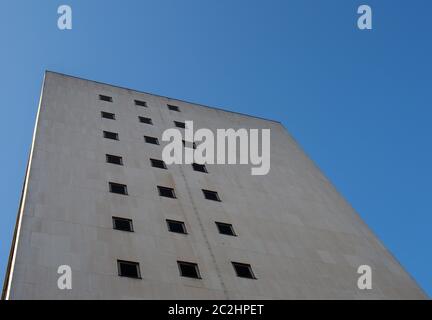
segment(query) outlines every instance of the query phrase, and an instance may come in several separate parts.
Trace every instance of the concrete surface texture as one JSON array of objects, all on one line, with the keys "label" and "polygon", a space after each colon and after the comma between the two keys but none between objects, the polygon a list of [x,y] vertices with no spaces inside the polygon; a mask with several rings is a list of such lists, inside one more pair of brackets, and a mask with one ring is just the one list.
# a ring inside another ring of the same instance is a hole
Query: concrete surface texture
[{"label": "concrete surface texture", "polygon": [[[351,207],[299,147],[280,123],[55,73],[47,72],[45,76],[34,139],[3,296],[8,299],[422,299],[427,297],[414,281],[372,233]],[[151,167],[149,158],[160,159],[164,142],[160,141],[163,130],[174,126],[173,121],[193,120],[195,128],[244,128],[271,129],[271,170],[267,176],[252,176],[249,165],[207,165],[208,173],[194,171],[190,165],[171,165],[167,170]],[[117,260],[139,262],[141,280],[119,276]],[[359,265],[369,265],[372,269],[372,290],[360,290],[357,286]],[[72,272],[72,290],[60,290],[57,285],[59,265],[70,265]],[[177,260],[198,264],[201,280],[180,276]],[[249,263],[257,279],[238,278],[231,262]],[[132,219],[134,232],[113,230],[112,216]],[[185,222],[187,234],[168,232],[166,218]],[[128,195],[110,194],[108,186],[109,181],[127,185]],[[231,223],[237,236],[222,235],[218,232],[215,222]],[[157,185],[174,188],[177,198],[173,199],[158,196]],[[205,200],[201,189],[216,190],[222,202]],[[123,166],[106,163],[106,154],[123,156]],[[143,135],[157,137],[162,145],[145,144]],[[103,137],[103,130],[119,133],[119,140],[110,140]],[[139,123],[138,116],[151,117],[153,125]],[[115,120],[101,118],[101,111],[115,113]],[[100,94],[112,97],[112,102],[99,100]],[[134,105],[136,99],[147,102],[147,107]],[[178,106],[181,112],[169,110],[167,104]]]}]

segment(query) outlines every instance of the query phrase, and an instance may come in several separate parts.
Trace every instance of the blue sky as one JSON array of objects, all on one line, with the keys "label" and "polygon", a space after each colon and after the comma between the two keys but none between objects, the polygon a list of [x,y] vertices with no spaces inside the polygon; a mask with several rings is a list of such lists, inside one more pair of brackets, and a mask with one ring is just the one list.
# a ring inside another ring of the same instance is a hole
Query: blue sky
[{"label": "blue sky", "polygon": [[[361,1],[339,0],[316,1],[308,0],[253,1],[247,0],[67,1],[14,1],[0,2],[0,84],[2,115],[0,129],[2,150],[0,196],[3,209],[0,218],[0,279],[2,283],[14,225],[30,144],[43,73],[46,69],[245,113],[281,121],[309,155],[383,242],[428,294],[432,296],[432,231],[432,150],[431,146],[432,130],[432,50],[430,18],[432,2],[428,0],[415,0],[407,2],[365,0]],[[356,26],[358,5],[368,3],[373,9],[373,31],[359,31]],[[57,27],[57,6],[68,3],[73,9],[73,31],[60,31]]]}]

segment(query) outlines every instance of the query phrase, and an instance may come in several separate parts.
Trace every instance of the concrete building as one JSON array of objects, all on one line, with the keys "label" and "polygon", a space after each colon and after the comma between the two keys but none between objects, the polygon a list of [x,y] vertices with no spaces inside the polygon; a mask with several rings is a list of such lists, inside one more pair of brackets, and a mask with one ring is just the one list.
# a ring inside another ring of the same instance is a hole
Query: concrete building
[{"label": "concrete building", "polygon": [[[51,72],[47,72],[44,81],[31,150],[3,292],[4,299],[422,299],[427,297],[415,282],[377,239],[354,211],[278,122],[258,118]],[[271,170],[267,176],[251,176],[249,165],[207,165],[203,168],[189,165],[170,165],[166,169],[161,161],[163,131],[184,120],[193,120],[196,128],[244,128],[271,129]],[[372,290],[360,290],[357,285],[359,265],[369,265],[372,270]],[[60,290],[58,286],[58,268],[63,265],[70,266],[72,273],[72,289]]]}]

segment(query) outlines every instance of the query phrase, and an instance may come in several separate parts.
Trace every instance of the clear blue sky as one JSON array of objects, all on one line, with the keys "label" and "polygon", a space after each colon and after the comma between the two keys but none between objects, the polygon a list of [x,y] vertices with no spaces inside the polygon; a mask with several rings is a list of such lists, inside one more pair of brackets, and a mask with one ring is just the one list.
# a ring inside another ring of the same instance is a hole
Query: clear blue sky
[{"label": "clear blue sky", "polygon": [[[432,185],[432,63],[431,22],[432,2],[428,0],[399,1],[353,0],[332,0],[322,1],[302,0],[260,1],[242,0],[68,1],[15,1],[0,1],[0,85],[2,114],[0,127],[2,151],[0,166],[2,181],[0,188],[2,211],[0,218],[0,281],[4,275],[29,149],[43,74],[46,69],[273,119],[280,120],[382,241],[427,292],[432,297]],[[373,31],[361,31],[356,28],[357,7],[365,2],[373,8]],[[57,30],[57,6],[68,3],[73,8],[73,31]]]}]

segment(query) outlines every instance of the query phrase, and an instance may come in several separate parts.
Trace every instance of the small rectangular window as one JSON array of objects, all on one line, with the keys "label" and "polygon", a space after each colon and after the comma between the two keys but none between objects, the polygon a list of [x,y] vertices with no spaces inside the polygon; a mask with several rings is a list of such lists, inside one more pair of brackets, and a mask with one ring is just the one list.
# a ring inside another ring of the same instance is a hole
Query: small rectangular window
[{"label": "small rectangular window", "polygon": [[175,193],[173,188],[158,186],[157,186],[159,194],[159,195],[163,197],[176,198]]},{"label": "small rectangular window", "polygon": [[123,165],[123,160],[121,156],[117,156],[109,154],[106,154],[106,162],[109,163],[119,165]]},{"label": "small rectangular window", "polygon": [[127,186],[126,185],[112,182],[109,182],[109,190],[112,194],[113,193],[119,194],[126,195],[128,194],[127,190]]},{"label": "small rectangular window", "polygon": [[101,117],[104,118],[108,119],[115,120],[115,115],[114,113],[104,112],[106,111],[101,111]]},{"label": "small rectangular window", "polygon": [[184,147],[196,149],[196,144],[197,143],[193,142],[182,140]]},{"label": "small rectangular window", "polygon": [[186,128],[186,126],[184,122],[174,121],[175,126],[179,128]]},{"label": "small rectangular window", "polygon": [[221,201],[219,197],[217,192],[213,191],[207,190],[202,189],[205,199],[216,201]]},{"label": "small rectangular window", "polygon": [[119,140],[119,136],[118,133],[106,131],[103,131],[103,134],[104,138],[115,140]]},{"label": "small rectangular window", "polygon": [[148,136],[144,136],[144,139],[146,143],[152,144],[159,145],[159,142],[157,138]]},{"label": "small rectangular window", "polygon": [[186,229],[184,222],[172,220],[166,220],[168,228],[169,231],[172,232],[176,233],[187,234]]},{"label": "small rectangular window", "polygon": [[201,279],[201,277],[199,273],[198,265],[195,263],[186,262],[182,261],[177,261],[180,273],[181,276],[186,277],[198,279]]},{"label": "small rectangular window", "polygon": [[134,100],[135,104],[135,105],[145,107],[147,107],[147,103],[144,101],[138,100]]},{"label": "small rectangular window", "polygon": [[257,279],[256,278],[253,273],[251,266],[248,264],[240,263],[236,262],[232,262],[232,264],[235,270],[238,277],[253,279]]},{"label": "small rectangular window", "polygon": [[117,260],[118,268],[118,272],[119,276],[133,278],[137,279],[141,279],[141,277],[139,263],[135,262],[121,260]]},{"label": "small rectangular window", "polygon": [[104,95],[99,95],[99,99],[102,101],[110,102],[114,102],[113,101],[112,97]]},{"label": "small rectangular window", "polygon": [[112,217],[113,223],[113,228],[116,230],[131,232],[133,232],[133,224],[131,219],[122,218],[116,217]]},{"label": "small rectangular window", "polygon": [[219,231],[220,234],[228,235],[232,236],[236,236],[236,235],[234,231],[233,226],[230,224],[219,222],[215,222]]},{"label": "small rectangular window", "polygon": [[209,173],[208,172],[205,165],[202,164],[192,163],[193,170],[196,171],[205,173]]},{"label": "small rectangular window", "polygon": [[176,106],[168,104],[168,106],[167,104],[169,110],[173,111],[180,112],[180,110],[178,106]]},{"label": "small rectangular window", "polygon": [[165,162],[161,160],[155,159],[150,159],[150,160],[152,167],[160,168],[163,169],[167,169]]},{"label": "small rectangular window", "polygon": [[138,117],[140,122],[143,123],[152,125],[153,124],[152,119],[147,117],[140,116]]}]

